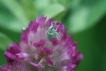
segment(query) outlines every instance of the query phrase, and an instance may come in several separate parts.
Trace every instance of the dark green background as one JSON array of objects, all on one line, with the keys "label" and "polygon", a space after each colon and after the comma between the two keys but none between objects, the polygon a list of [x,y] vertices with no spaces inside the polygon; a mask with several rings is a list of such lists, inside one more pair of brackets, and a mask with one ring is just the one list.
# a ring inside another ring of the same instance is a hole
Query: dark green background
[{"label": "dark green background", "polygon": [[73,42],[75,41],[79,42],[78,43],[77,49],[81,51],[81,52],[84,56],[84,58],[79,65],[76,70],[81,71],[106,71],[106,0],[0,0],[0,66],[7,62],[6,61],[3,55],[4,53],[4,52],[8,46],[9,43],[19,42],[19,39],[22,32],[21,31],[22,28],[27,26],[29,22],[34,20],[36,17],[40,17],[43,13],[47,18],[54,18],[55,21],[60,21],[65,25],[68,30],[68,32],[66,33],[73,35]]}]

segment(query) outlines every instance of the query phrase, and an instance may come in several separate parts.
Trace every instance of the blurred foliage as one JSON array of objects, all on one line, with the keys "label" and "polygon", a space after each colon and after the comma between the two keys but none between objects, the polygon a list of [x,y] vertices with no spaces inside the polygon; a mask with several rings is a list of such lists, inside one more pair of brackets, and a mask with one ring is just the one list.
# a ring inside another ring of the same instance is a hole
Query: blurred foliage
[{"label": "blurred foliage", "polygon": [[[1,41],[0,42],[0,49],[4,50],[5,51],[7,46],[9,45],[7,44],[12,42],[11,39],[10,39],[5,35],[0,33],[0,40],[3,40]],[[5,44],[5,45],[4,46],[4,44]]]},{"label": "blurred foliage", "polygon": [[21,33],[21,29],[27,26],[29,22],[34,20],[37,16],[39,17],[43,14],[49,18],[54,18],[55,21],[60,21],[65,25],[68,30],[68,34],[72,34],[74,38],[73,37],[74,41],[78,41],[78,49],[84,54],[84,58],[80,64],[77,68],[78,71],[106,71],[106,37],[105,39],[106,35],[106,0],[7,0],[0,0],[0,57],[0,66],[4,64],[6,61],[4,57],[3,56],[4,51],[10,42],[19,42],[20,35]]},{"label": "blurred foliage", "polygon": [[[64,14],[61,13],[65,13],[65,8],[59,4],[54,4],[50,6],[49,6],[44,13],[44,15],[46,15],[48,20],[48,18],[50,18],[54,17],[54,19],[57,19],[55,20],[60,19],[62,18],[60,17],[58,17]],[[57,16],[57,15],[58,15],[58,16]]]}]

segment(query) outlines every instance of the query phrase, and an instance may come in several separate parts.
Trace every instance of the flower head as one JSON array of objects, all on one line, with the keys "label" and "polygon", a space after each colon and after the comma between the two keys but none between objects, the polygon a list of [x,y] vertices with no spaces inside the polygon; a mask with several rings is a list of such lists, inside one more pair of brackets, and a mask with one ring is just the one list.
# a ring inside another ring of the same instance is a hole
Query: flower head
[{"label": "flower head", "polygon": [[[67,31],[64,26],[61,22],[54,22],[53,19],[48,19],[50,20],[46,21],[46,17],[42,16],[40,17],[42,18],[37,18],[32,22],[30,22],[27,29],[24,29],[22,30],[23,32],[20,38],[20,43],[18,44],[10,44],[10,49],[7,49],[5,53],[5,56],[9,64],[15,66],[14,63],[17,64],[21,64],[23,65],[32,71],[74,71],[74,69],[82,59],[83,57],[83,56],[76,48],[77,43],[76,42],[72,43],[72,36],[68,36],[66,32]],[[14,69],[13,71],[15,71]]]},{"label": "flower head", "polygon": [[1,71],[31,71],[31,69],[29,69],[22,64],[17,64],[14,66],[8,65],[10,64],[7,64],[3,65],[3,66],[0,70]]}]

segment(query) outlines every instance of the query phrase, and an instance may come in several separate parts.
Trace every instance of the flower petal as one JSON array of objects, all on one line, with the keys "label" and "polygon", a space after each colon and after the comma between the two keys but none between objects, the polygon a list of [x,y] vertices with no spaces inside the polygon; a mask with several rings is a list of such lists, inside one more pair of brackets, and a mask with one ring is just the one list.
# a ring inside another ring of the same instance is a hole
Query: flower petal
[{"label": "flower petal", "polygon": [[58,44],[58,40],[56,38],[52,38],[51,41],[52,41],[52,45],[56,46]]},{"label": "flower petal", "polygon": [[49,19],[46,24],[46,29],[48,29],[51,25],[51,24],[53,21],[53,19]]},{"label": "flower petal", "polygon": [[55,61],[46,56],[43,58],[47,61],[50,66],[54,66],[55,65]]},{"label": "flower petal", "polygon": [[34,63],[30,61],[29,63],[33,66],[38,69],[43,68],[38,64]]},{"label": "flower petal", "polygon": [[43,39],[39,40],[41,41],[35,42],[34,41],[33,46],[38,47],[46,45],[45,44],[45,40]]}]

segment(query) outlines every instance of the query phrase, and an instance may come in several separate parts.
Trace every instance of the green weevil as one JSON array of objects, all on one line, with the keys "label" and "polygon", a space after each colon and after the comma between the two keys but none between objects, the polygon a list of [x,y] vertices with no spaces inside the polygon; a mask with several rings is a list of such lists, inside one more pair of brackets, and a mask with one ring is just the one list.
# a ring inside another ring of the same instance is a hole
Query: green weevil
[{"label": "green weevil", "polygon": [[52,24],[51,25],[48,29],[47,32],[48,39],[51,40],[51,38],[55,38],[58,39],[58,35],[57,37],[58,34],[56,30],[54,28],[54,23]]}]

